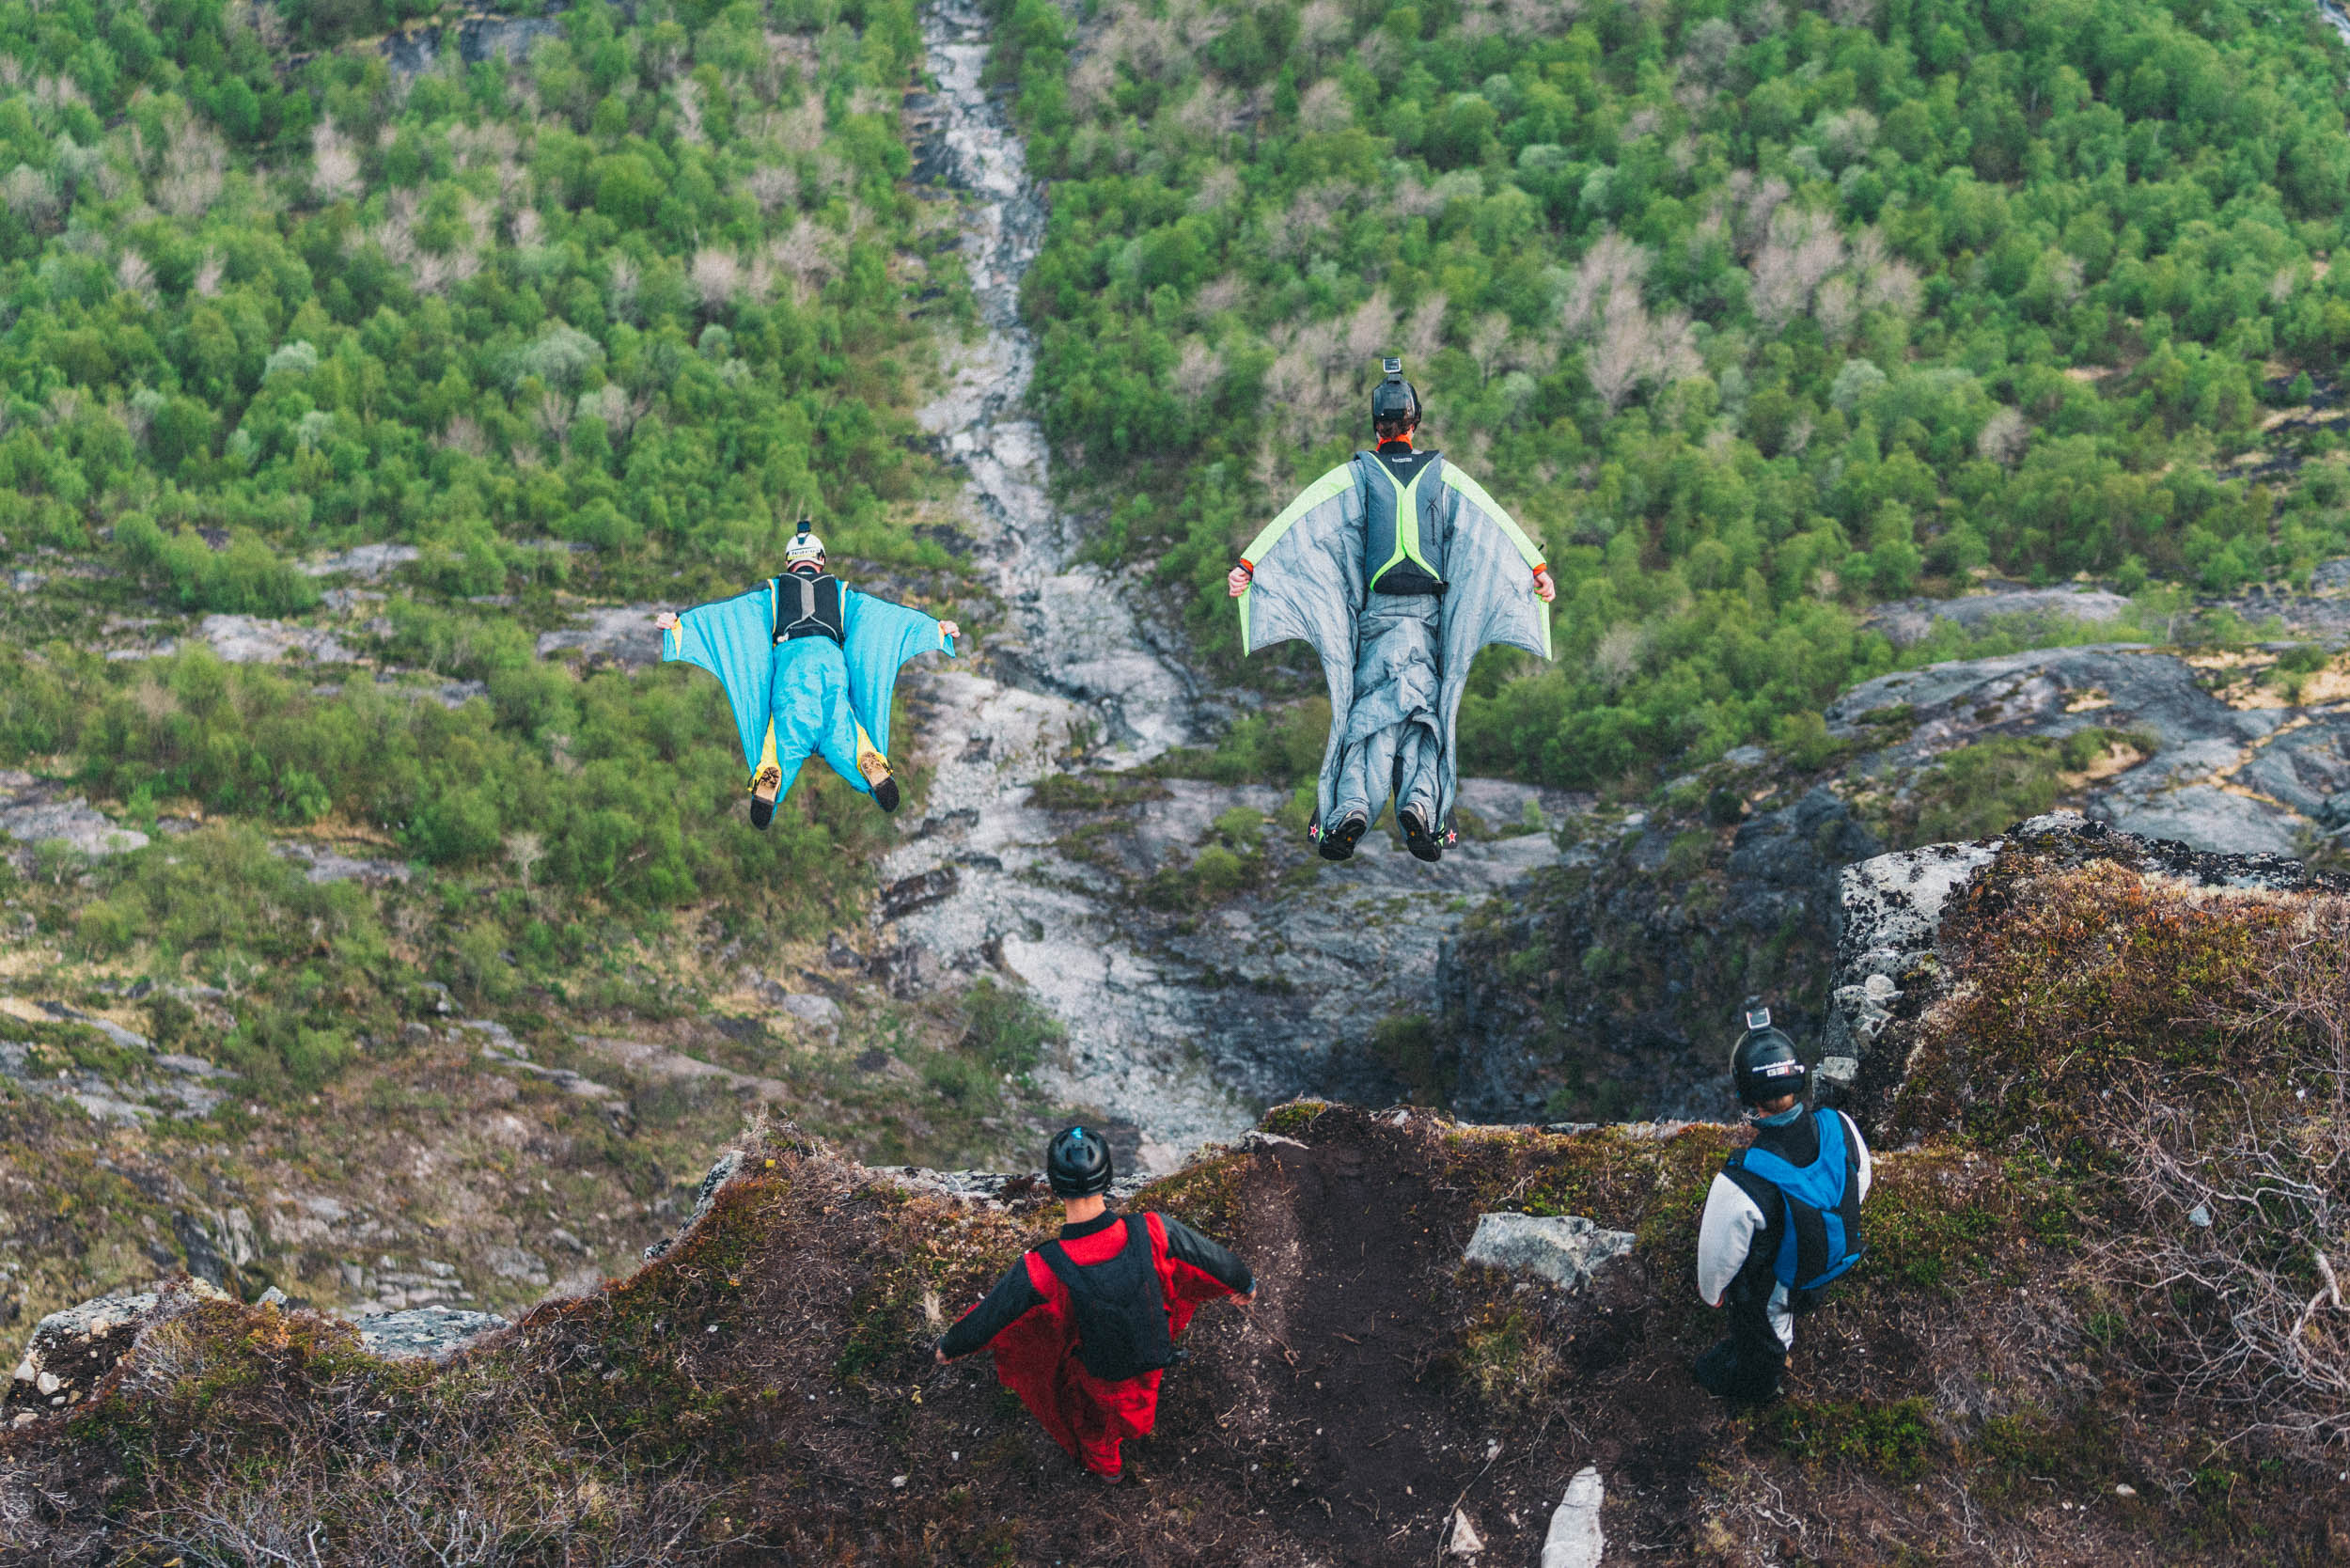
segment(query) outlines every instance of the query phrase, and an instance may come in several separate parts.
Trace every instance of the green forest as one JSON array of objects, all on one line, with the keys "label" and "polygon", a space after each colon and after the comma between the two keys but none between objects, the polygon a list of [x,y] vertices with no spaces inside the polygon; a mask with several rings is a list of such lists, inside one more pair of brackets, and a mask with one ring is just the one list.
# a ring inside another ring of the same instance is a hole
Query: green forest
[{"label": "green forest", "polygon": [[[201,821],[195,834],[93,864],[47,843],[25,877],[0,861],[0,890],[78,959],[254,991],[227,1053],[256,1084],[315,1085],[368,1029],[396,1027],[415,981],[451,984],[463,999],[675,1010],[674,977],[647,956],[677,912],[719,903],[728,936],[820,937],[862,904],[885,824],[861,795],[812,776],[769,834],[744,822],[740,764],[717,685],[680,668],[591,671],[535,657],[534,637],[582,601],[692,604],[765,574],[797,518],[815,515],[838,552],[917,591],[952,560],[908,527],[908,510],[941,486],[910,420],[945,331],[970,317],[950,221],[913,195],[898,107],[921,49],[909,0],[574,7],[478,64],[448,44],[423,71],[395,73],[374,36],[403,14],[357,4],[0,4],[0,765],[70,783],[138,829]],[[331,622],[384,667],[225,664],[196,635],[167,657],[111,658],[207,612]],[[419,873],[406,891],[310,886],[269,840],[289,834],[366,841]],[[363,628],[339,619],[329,553],[381,541],[414,547]]]},{"label": "green forest", "polygon": [[[1464,714],[1464,765],[1572,786],[1632,787],[1754,740],[1802,746],[1835,692],[1896,662],[1856,612],[1874,600],[1959,591],[1981,573],[2208,592],[2295,579],[2344,546],[2345,468],[2318,461],[2264,479],[2234,476],[2276,409],[2306,403],[2350,346],[2350,275],[2330,273],[2350,191],[2342,47],[2312,5],[1910,0],[1681,4],[1136,0],[1064,8],[1048,0],[1004,0],[994,63],[1052,192],[1051,229],[1024,302],[1042,345],[1035,398],[1061,462],[1107,516],[1103,558],[1157,564],[1205,657],[1229,677],[1299,683],[1304,667],[1244,674],[1221,579],[1243,541],[1300,485],[1366,441],[1378,355],[1401,353],[1430,410],[1422,439],[1465,465],[1546,544],[1561,583],[1555,670],[1489,654]],[[2338,458],[2338,436],[2304,434],[2291,457]]]}]

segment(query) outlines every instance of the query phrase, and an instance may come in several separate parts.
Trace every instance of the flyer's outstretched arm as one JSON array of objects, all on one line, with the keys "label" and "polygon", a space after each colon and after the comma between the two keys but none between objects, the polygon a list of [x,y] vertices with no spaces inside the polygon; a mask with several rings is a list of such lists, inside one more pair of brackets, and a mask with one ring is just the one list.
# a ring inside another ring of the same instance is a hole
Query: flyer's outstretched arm
[{"label": "flyer's outstretched arm", "polygon": [[755,776],[763,761],[775,760],[771,730],[774,607],[772,585],[764,584],[744,594],[702,604],[661,619],[662,660],[696,664],[719,678],[735,718],[747,771]]}]

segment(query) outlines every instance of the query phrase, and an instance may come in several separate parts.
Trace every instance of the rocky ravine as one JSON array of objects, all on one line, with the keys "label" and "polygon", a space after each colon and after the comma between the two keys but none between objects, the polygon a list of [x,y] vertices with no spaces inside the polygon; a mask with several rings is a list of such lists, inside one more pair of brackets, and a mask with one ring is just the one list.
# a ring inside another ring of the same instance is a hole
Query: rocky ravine
[{"label": "rocky ravine", "polygon": [[[987,24],[971,0],[943,0],[923,13],[936,92],[908,101],[923,140],[923,169],[956,194],[985,336],[951,352],[947,390],[922,416],[941,452],[964,469],[974,557],[1005,604],[1004,623],[969,665],[948,665],[912,678],[924,711],[922,759],[935,770],[925,814],[885,867],[879,918],[903,985],[995,969],[1020,980],[1068,1026],[1067,1050],[1042,1078],[1050,1093],[1106,1112],[1146,1170],[1168,1170],[1205,1140],[1236,1136],[1265,1105],[1295,1093],[1390,1090],[1361,1056],[1374,1024],[1390,1013],[1433,1012],[1438,953],[1467,903],[1557,856],[1543,834],[1466,846],[1431,869],[1379,841],[1280,897],[1237,900],[1179,935],[1136,920],[1122,883],[1055,847],[1066,824],[1029,801],[1040,778],[1076,767],[1127,769],[1200,738],[1214,705],[1101,570],[1076,562],[1078,523],[1051,505],[1045,438],[1025,405],[1035,346],[1018,313],[1019,282],[1038,252],[1045,211],[1001,103],[980,86]],[[1272,790],[1180,782],[1130,814],[1122,851],[1140,870],[1184,862],[1218,815],[1236,807],[1269,812],[1281,802]],[[1470,782],[1466,798],[1487,814],[1516,822],[1529,801],[1558,816],[1563,800],[1519,786]]]}]

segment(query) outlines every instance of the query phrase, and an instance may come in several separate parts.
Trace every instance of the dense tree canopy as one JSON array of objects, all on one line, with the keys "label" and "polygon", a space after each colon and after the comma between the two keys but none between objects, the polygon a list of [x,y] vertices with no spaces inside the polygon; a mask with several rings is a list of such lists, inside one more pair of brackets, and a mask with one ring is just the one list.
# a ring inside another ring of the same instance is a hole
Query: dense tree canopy
[{"label": "dense tree canopy", "polygon": [[2213,590],[2308,570],[2343,543],[2342,467],[2321,463],[2283,490],[2227,477],[2275,403],[2302,400],[2350,343],[2350,278],[2328,274],[2350,190],[2342,48],[2311,8],[2074,0],[1831,0],[1824,10],[1707,0],[1673,6],[1104,0],[1074,21],[1048,0],[1007,0],[995,61],[1053,189],[1051,232],[1025,301],[1042,340],[1038,400],[1057,447],[1112,509],[1105,553],[1151,559],[1194,589],[1193,627],[1213,656],[1232,650],[1218,581],[1240,543],[1294,485],[1363,441],[1375,355],[1402,352],[1432,409],[1427,431],[1544,538],[1561,576],[1559,671],[1499,690],[1508,664],[1483,671],[1468,716],[1474,761],[1596,784],[1802,728],[1808,712],[1894,655],[1852,612],[1872,599],[1953,590],[1984,568],[2043,580],[2092,572],[2134,591],[2152,577]]},{"label": "dense tree canopy", "polygon": [[531,560],[517,543],[548,536],[591,543],[614,586],[681,566],[755,572],[786,525],[812,510],[851,548],[880,556],[918,554],[882,522],[886,503],[912,493],[894,349],[907,335],[891,259],[914,214],[893,103],[920,41],[904,0],[813,7],[781,32],[752,4],[650,8],[629,27],[601,3],[568,10],[515,60],[463,65],[453,47],[412,78],[366,45],[317,55],[288,75],[274,11],[181,0],[152,8],[0,6],[0,380],[9,418],[0,445],[0,528],[21,543],[79,548],[112,525],[133,560],[195,607],[300,608],[310,591],[257,550],[207,562],[182,530],[205,525],[293,552],[386,539],[429,546],[449,589],[487,594]]},{"label": "dense tree canopy", "polygon": [[[909,0],[590,5],[494,29],[487,57],[464,62],[454,25],[391,49],[368,35],[418,11],[403,0],[247,6],[212,0],[0,5],[0,555],[20,590],[0,601],[0,763],[70,782],[156,844],[92,866],[50,842],[0,857],[0,889],[39,900],[40,920],[78,956],[275,994],[288,1072],[304,1080],[421,972],[492,1002],[532,989],[588,1004],[666,1005],[660,935],[674,911],[716,907],[728,929],[785,936],[824,930],[858,904],[885,824],[861,795],[810,777],[765,835],[744,821],[741,763],[716,683],[682,668],[590,673],[535,657],[533,634],[563,619],[557,593],[687,604],[773,571],[791,523],[812,513],[840,557],[908,569],[948,559],[907,529],[900,503],[933,484],[909,418],[933,350],[916,295],[968,315],[949,227],[913,197],[896,110],[921,47]],[[377,666],[229,666],[196,635],[195,611],[324,619]],[[279,855],[290,834],[349,843],[405,868],[370,901],[348,885],[315,892]],[[364,585],[317,572],[323,557],[367,542],[415,547],[415,562]]]}]

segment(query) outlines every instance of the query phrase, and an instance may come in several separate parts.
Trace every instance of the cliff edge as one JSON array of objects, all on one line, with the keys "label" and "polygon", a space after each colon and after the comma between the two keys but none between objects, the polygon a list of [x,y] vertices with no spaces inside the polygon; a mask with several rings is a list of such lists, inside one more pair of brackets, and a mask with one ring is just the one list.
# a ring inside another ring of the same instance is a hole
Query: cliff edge
[{"label": "cliff edge", "polygon": [[1685,1365],[1719,1330],[1688,1279],[1697,1214],[1733,1130],[1669,1122],[1569,1130],[1462,1125],[1432,1113],[1296,1103],[1135,1197],[1232,1243],[1261,1274],[1259,1309],[1203,1313],[1137,1463],[1150,1485],[1105,1496],[1036,1430],[979,1361],[937,1369],[928,1344],[1054,1217],[1035,1185],[861,1168],[785,1129],[746,1136],[682,1237],[627,1279],[542,1305],[443,1360],[384,1357],[332,1318],[186,1295],[145,1313],[94,1384],[0,1435],[0,1561],[753,1562],[1534,1563],[1560,1533],[1661,1562],[2332,1561],[2345,1549],[2333,1453],[2350,1428],[2350,1319],[2334,1284],[2350,1203],[2350,900],[2288,862],[2228,862],[2053,818],[1975,845],[1848,870],[1837,1076],[1881,1148],[1864,1263],[1800,1329],[1787,1399],[1760,1412],[1731,1412],[1693,1387]]}]

